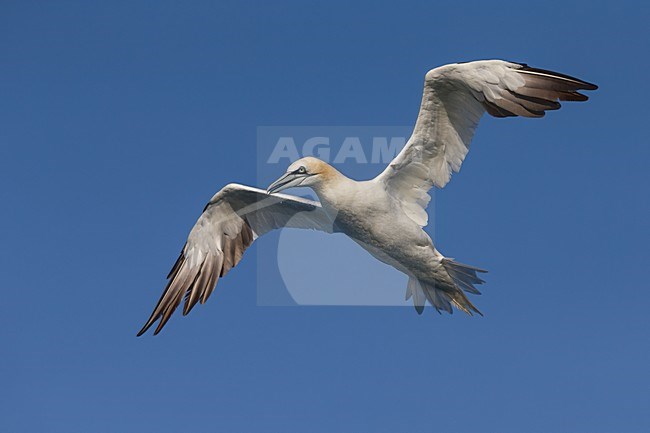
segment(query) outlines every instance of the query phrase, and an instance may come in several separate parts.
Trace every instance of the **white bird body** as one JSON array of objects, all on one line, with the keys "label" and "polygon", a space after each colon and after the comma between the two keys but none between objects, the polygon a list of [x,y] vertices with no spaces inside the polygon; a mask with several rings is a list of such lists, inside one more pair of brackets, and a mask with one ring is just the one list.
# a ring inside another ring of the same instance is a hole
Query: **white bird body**
[{"label": "white bird body", "polygon": [[[465,312],[478,311],[462,293],[457,293],[453,279],[444,265],[445,257],[436,250],[432,240],[422,227],[404,212],[402,202],[389,194],[385,179],[381,176],[367,181],[355,181],[345,176],[329,165],[315,158],[308,157],[300,160],[292,165],[305,165],[309,167],[308,171],[313,172],[325,173],[325,180],[311,185],[318,197],[323,209],[333,222],[334,230],[348,236],[377,259],[391,266],[410,277],[417,284],[429,286],[432,291],[445,290],[451,294],[449,301]],[[408,289],[407,296],[413,295],[413,290],[423,295],[416,306],[420,312],[426,297],[426,289]],[[449,303],[433,300],[432,306],[450,311]],[[474,278],[469,284],[481,282],[474,273],[477,269],[472,268],[468,270]]]},{"label": "white bird body", "polygon": [[[178,260],[168,276],[169,282],[151,316],[138,335],[142,334],[160,318],[155,334],[159,332],[185,297],[184,315],[198,302],[204,303],[213,291],[218,280],[240,261],[244,252],[256,238],[272,230],[286,227],[317,229],[328,233],[339,232],[346,234],[376,258],[409,276],[406,298],[412,297],[416,310],[421,314],[427,301],[437,310],[452,312],[452,305],[469,314],[480,313],[464,293],[480,294],[475,285],[485,282],[476,275],[483,270],[457,262],[440,254],[423,228],[429,222],[426,209],[430,199],[428,192],[433,186],[443,188],[453,173],[459,171],[480,118],[486,112],[495,117],[523,116],[542,117],[545,111],[561,108],[558,100],[581,101],[588,99],[577,90],[595,90],[597,86],[566,75],[499,60],[488,60],[442,66],[427,72],[419,114],[412,136],[402,150],[380,175],[371,180],[357,181],[350,179],[328,164],[316,158],[306,157],[292,163],[285,174],[265,190],[234,184],[227,185],[212,198],[192,230]],[[319,197],[319,202],[274,192],[297,186],[311,187]]]},{"label": "white bird body", "polygon": [[345,234],[379,260],[392,266],[404,273],[425,279],[433,277],[431,267],[438,255],[429,236],[421,227],[402,212],[399,202],[389,195],[383,183],[378,179],[363,181],[354,181],[336,171],[336,180],[322,183],[321,187],[313,187],[324,210],[334,222],[336,230]]}]

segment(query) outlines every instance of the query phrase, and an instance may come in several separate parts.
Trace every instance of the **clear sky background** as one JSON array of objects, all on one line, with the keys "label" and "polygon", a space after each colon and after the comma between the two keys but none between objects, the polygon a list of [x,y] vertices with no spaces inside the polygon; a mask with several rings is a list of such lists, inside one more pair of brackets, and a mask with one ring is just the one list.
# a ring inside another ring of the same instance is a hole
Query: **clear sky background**
[{"label": "clear sky background", "polygon": [[[649,258],[649,123],[650,9],[647,2],[396,2],[322,2],[62,2],[3,1],[0,5],[0,200],[1,204],[0,432],[371,432],[630,433],[650,431]],[[160,336],[134,337],[158,298],[167,273],[201,209],[214,192],[230,181],[256,185],[256,128],[260,125],[410,125],[417,114],[425,71],[440,64],[483,58],[505,58],[574,75],[601,85],[586,104],[570,104],[542,119],[483,119],[463,170],[436,198],[435,239],[444,253],[490,270],[482,296],[476,300],[486,317],[442,316],[394,307],[260,307],[256,305],[257,254],[252,253],[222,282],[209,302],[185,318],[174,317]]]}]

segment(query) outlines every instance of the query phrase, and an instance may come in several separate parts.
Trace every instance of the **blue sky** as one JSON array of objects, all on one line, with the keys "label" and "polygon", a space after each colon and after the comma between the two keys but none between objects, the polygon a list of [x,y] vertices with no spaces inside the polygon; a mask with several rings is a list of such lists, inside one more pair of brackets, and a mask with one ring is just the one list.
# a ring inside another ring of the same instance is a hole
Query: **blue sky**
[{"label": "blue sky", "polygon": [[[0,328],[0,430],[8,432],[399,432],[650,432],[648,236],[650,146],[647,139],[650,6],[641,2],[445,3],[327,2],[55,2],[5,1],[0,7],[0,193],[2,226]],[[424,73],[436,65],[482,58],[503,58],[571,74],[601,85],[587,104],[569,104],[542,119],[483,119],[462,172],[435,199],[435,239],[443,253],[490,270],[478,304],[486,317],[416,315],[412,309],[389,307],[257,307],[258,255],[252,252],[219,286],[210,301],[185,318],[174,317],[159,336],[134,337],[159,296],[166,275],[202,207],[214,192],[230,181],[257,185],[255,158],[258,125],[411,125],[416,117]]]}]

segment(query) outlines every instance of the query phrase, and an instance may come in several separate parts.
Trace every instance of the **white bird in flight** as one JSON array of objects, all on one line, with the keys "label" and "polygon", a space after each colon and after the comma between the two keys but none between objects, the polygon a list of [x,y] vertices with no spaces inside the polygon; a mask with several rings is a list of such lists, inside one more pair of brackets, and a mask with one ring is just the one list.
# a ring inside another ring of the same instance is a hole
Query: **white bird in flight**
[{"label": "white bird in flight", "polygon": [[[197,302],[205,303],[221,278],[240,261],[245,250],[260,236],[272,230],[287,227],[343,233],[359,244],[377,259],[408,275],[406,299],[412,298],[416,311],[421,314],[427,301],[439,312],[443,310],[451,313],[454,307],[470,315],[480,313],[465,294],[481,294],[474,286],[485,282],[476,275],[487,271],[460,263],[441,255],[424,229],[428,219],[426,209],[430,199],[428,192],[433,186],[441,188],[447,184],[453,172],[459,171],[480,118],[486,112],[495,117],[543,117],[546,111],[560,109],[560,101],[585,101],[589,99],[578,90],[595,90],[598,86],[567,75],[500,60],[487,60],[444,65],[426,73],[422,100],[414,131],[403,149],[381,174],[371,180],[357,181],[347,177],[325,162],[313,157],[305,157],[292,163],[284,175],[264,190],[230,183],[212,197],[193,228],[179,257],[168,276],[168,283],[151,316],[138,334],[142,335],[159,319],[154,335],[158,334],[185,297],[183,315],[187,315]],[[275,192],[298,186],[312,188],[320,202]]]}]

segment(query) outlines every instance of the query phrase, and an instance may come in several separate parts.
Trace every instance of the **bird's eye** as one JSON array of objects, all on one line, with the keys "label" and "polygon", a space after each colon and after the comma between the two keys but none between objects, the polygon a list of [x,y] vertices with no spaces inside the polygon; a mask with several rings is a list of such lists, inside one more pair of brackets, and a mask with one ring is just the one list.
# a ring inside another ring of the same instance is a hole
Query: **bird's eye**
[{"label": "bird's eye", "polygon": [[298,172],[298,173],[302,174],[306,173],[306,170],[304,166],[302,166],[297,170]]}]

